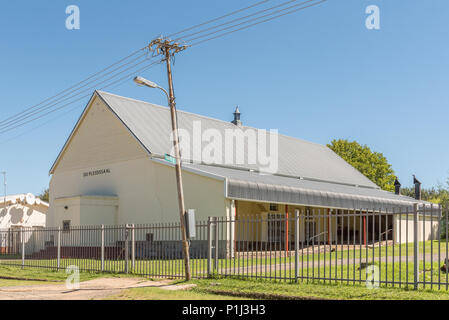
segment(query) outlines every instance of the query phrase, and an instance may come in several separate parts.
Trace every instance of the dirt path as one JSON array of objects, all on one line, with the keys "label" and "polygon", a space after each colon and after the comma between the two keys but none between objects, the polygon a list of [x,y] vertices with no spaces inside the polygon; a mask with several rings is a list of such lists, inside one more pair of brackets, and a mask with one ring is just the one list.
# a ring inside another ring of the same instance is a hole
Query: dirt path
[{"label": "dirt path", "polygon": [[27,286],[5,287],[0,288],[0,300],[93,300],[104,299],[113,295],[120,294],[122,290],[141,287],[158,287],[171,290],[176,286],[169,285],[173,282],[169,280],[151,281],[139,278],[103,278],[82,282],[80,284],[80,289],[76,290],[68,290],[65,284],[49,285],[50,284]]}]

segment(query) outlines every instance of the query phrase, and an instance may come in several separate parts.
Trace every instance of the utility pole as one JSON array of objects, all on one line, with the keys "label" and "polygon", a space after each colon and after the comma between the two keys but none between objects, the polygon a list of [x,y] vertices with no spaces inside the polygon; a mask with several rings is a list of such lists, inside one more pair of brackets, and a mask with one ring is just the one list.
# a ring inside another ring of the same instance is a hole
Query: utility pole
[{"label": "utility pole", "polygon": [[157,39],[150,42],[149,49],[159,54],[163,55],[166,63],[169,89],[170,110],[171,118],[171,122],[173,134],[173,141],[175,152],[176,163],[175,165],[177,185],[179,210],[180,212],[180,220],[182,240],[184,261],[185,265],[185,275],[187,281],[191,279],[190,265],[189,246],[187,239],[185,220],[185,216],[186,212],[185,208],[181,166],[181,159],[179,147],[179,140],[177,119],[175,98],[171,65],[171,60],[174,54],[186,49],[186,46],[181,46],[178,44],[166,39]]}]

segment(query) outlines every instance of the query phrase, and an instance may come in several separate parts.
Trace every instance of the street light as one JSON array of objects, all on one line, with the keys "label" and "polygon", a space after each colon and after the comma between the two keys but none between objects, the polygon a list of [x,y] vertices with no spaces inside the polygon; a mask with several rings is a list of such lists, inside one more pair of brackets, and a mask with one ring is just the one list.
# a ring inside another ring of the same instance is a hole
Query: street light
[{"label": "street light", "polygon": [[174,136],[173,142],[175,151],[175,158],[176,162],[175,166],[176,172],[178,196],[178,200],[180,213],[180,220],[183,248],[183,252],[185,263],[186,280],[190,280],[190,267],[189,246],[187,238],[185,223],[185,209],[182,180],[181,167],[181,161],[179,147],[179,140],[176,111],[175,101],[171,79],[171,73],[169,68],[169,73],[170,95],[166,90],[155,83],[144,78],[138,76],[134,78],[134,82],[140,86],[147,86],[145,87],[160,89],[166,94],[170,108],[172,129]]},{"label": "street light", "polygon": [[140,86],[144,86],[155,89],[159,89],[163,91],[167,97],[168,102],[170,107],[171,107],[171,104],[169,95],[167,91],[163,88],[157,84],[142,77],[138,76],[134,78],[134,82],[138,85]]},{"label": "street light", "polygon": [[139,76],[138,76],[134,78],[134,82],[139,85],[142,86],[146,86],[152,88],[157,88],[163,90],[166,94],[168,98],[168,94],[167,91],[155,83],[144,78]]}]

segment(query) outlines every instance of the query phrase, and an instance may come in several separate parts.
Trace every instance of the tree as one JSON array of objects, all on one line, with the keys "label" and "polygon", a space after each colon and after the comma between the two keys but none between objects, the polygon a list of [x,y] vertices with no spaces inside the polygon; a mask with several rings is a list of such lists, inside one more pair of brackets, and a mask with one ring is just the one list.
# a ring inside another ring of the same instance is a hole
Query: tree
[{"label": "tree", "polygon": [[[448,217],[449,209],[449,178],[445,185],[440,185],[436,188],[424,189],[424,187],[421,191],[421,198],[422,200],[434,203],[441,205],[443,209],[440,223],[441,229],[441,238],[444,239],[446,238],[446,226]],[[401,194],[406,196],[413,197],[415,196],[415,190],[413,186],[408,188],[401,188]]]},{"label": "tree", "polygon": [[[444,209],[449,209],[449,178],[446,185],[440,185],[434,189],[434,187],[427,189],[423,188],[421,191],[421,198],[422,200],[438,204],[441,204]],[[401,189],[401,194],[407,196],[415,198],[415,191],[414,187],[409,187]]]},{"label": "tree", "polygon": [[[422,188],[421,191],[421,198],[422,200],[430,202],[439,204],[441,201],[440,197],[442,190],[433,187],[428,189]],[[401,188],[401,194],[409,197],[414,198],[415,196],[415,188],[413,187],[404,187],[406,188]]]},{"label": "tree", "polygon": [[49,188],[48,188],[44,190],[38,197],[42,200],[48,203],[49,201]]},{"label": "tree", "polygon": [[394,191],[394,182],[396,178],[392,167],[382,153],[374,152],[366,145],[361,145],[355,141],[351,141],[341,139],[337,140],[334,140],[327,146],[332,150],[369,179],[385,191]]}]

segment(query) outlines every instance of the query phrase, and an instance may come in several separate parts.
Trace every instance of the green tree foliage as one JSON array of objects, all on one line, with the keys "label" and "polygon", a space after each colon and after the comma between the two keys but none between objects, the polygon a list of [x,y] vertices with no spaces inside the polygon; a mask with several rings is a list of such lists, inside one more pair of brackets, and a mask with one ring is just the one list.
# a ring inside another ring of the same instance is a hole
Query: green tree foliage
[{"label": "green tree foliage", "polygon": [[[421,200],[427,201],[438,204],[441,204],[443,208],[449,209],[449,178],[445,185],[439,185],[438,187],[434,187],[427,189],[422,187],[421,194]],[[411,197],[415,197],[415,191],[414,187],[410,187],[401,189],[401,194],[407,196]]]},{"label": "green tree foliage", "polygon": [[[436,188],[434,187],[427,189],[423,188],[421,191],[421,196],[422,200],[427,201],[438,204],[441,204],[443,211],[441,223],[441,238],[444,239],[446,238],[446,225],[448,217],[449,209],[449,178],[445,185],[440,185]],[[413,197],[415,196],[415,191],[414,187],[410,187],[401,189],[401,194],[406,196]]]},{"label": "green tree foliage", "polygon": [[382,153],[374,152],[366,145],[361,145],[357,142],[340,139],[341,140],[334,140],[327,146],[332,150],[382,189],[388,191],[394,191],[394,187],[395,175],[392,167]]},{"label": "green tree foliage", "polygon": [[42,200],[48,203],[49,201],[49,190],[48,188],[44,190],[38,197]]}]

